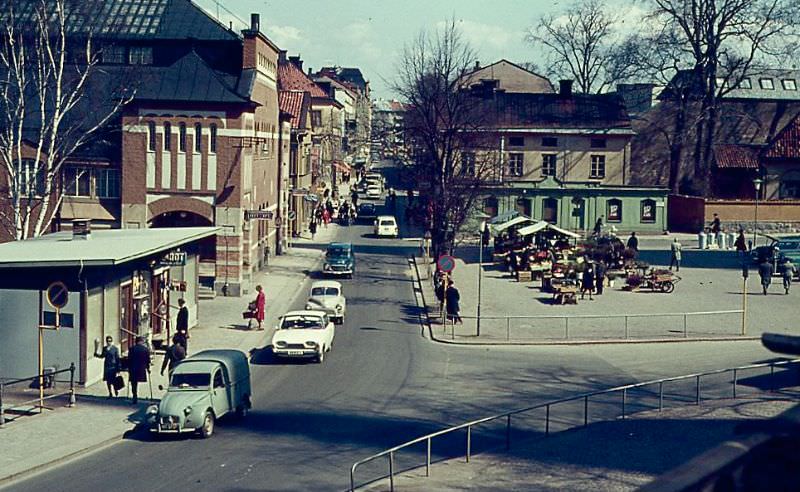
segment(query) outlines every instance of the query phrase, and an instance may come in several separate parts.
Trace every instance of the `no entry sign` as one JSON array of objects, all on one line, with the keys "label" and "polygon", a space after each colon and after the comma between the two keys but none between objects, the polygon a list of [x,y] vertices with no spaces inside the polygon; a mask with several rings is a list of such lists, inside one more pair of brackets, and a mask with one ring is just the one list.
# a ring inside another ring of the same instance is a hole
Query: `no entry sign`
[{"label": "no entry sign", "polygon": [[455,258],[451,256],[447,255],[443,255],[438,258],[437,265],[438,269],[446,273],[451,272],[455,267]]}]

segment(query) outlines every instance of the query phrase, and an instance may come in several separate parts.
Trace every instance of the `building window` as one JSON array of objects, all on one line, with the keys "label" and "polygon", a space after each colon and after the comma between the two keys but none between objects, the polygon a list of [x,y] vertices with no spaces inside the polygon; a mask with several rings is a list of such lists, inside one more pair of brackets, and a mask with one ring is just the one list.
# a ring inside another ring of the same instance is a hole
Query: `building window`
[{"label": "building window", "polygon": [[124,46],[114,45],[106,45],[103,49],[101,55],[102,63],[107,64],[126,64],[126,49]]},{"label": "building window", "polygon": [[768,90],[774,90],[774,84],[772,79],[770,78],[763,78],[758,80],[760,81],[759,82],[761,89]]},{"label": "building window", "polygon": [[779,199],[796,199],[800,198],[800,171],[790,171],[781,176],[780,180],[779,195]]},{"label": "building window", "polygon": [[91,170],[87,168],[70,166],[65,168],[64,175],[64,194],[70,196],[89,197],[91,193]]},{"label": "building window", "polygon": [[640,221],[643,223],[654,223],[656,220],[656,204],[655,200],[650,199],[646,199],[641,201],[641,212]]},{"label": "building window", "polygon": [[165,122],[164,125],[164,150],[166,151],[170,151],[171,149],[171,125],[169,122]]},{"label": "building window", "polygon": [[119,171],[116,169],[95,169],[95,188],[97,198],[120,198],[120,182]]},{"label": "building window", "polygon": [[542,140],[542,147],[557,147],[558,145],[558,139],[555,137],[543,137]]},{"label": "building window", "polygon": [[317,110],[313,110],[311,115],[312,117],[312,127],[318,127],[322,126],[322,115],[321,111]]},{"label": "building window", "polygon": [[591,148],[606,148],[607,144],[607,142],[605,138],[592,138],[590,144]]},{"label": "building window", "polygon": [[194,131],[195,133],[194,138],[195,142],[194,149],[196,153],[202,153],[202,126],[199,122],[194,125]]},{"label": "building window", "polygon": [[496,197],[491,196],[484,199],[483,206],[483,210],[486,215],[493,217],[497,215],[498,211],[498,207],[499,203]]},{"label": "building window", "polygon": [[592,155],[591,159],[590,178],[601,179],[605,177],[605,172],[606,164],[604,155]]},{"label": "building window", "polygon": [[508,158],[508,174],[511,176],[522,176],[524,168],[524,153],[509,153]]},{"label": "building window", "polygon": [[796,81],[793,79],[783,79],[782,83],[784,90],[794,91],[798,90],[797,89]]},{"label": "building window", "polygon": [[524,146],[524,137],[510,137],[509,140],[509,146],[517,147],[521,147]]},{"label": "building window", "polygon": [[153,48],[151,47],[134,46],[129,48],[129,53],[128,60],[131,65],[153,65]]},{"label": "building window", "polygon": [[611,199],[607,201],[607,211],[606,216],[608,222],[622,222],[622,201],[618,199]]},{"label": "building window", "polygon": [[738,85],[739,90],[740,89],[750,89],[753,87],[749,78],[745,78],[741,80],[741,81]]},{"label": "building window", "polygon": [[217,125],[212,123],[210,126],[210,153],[216,153],[217,149]]},{"label": "building window", "polygon": [[186,152],[186,147],[187,131],[185,123],[181,122],[179,125],[179,152]]},{"label": "building window", "polygon": [[476,162],[476,157],[474,152],[463,152],[461,160],[461,170],[464,175],[471,176],[475,176],[476,172],[475,164]]},{"label": "building window", "polygon": [[557,166],[557,154],[543,154],[542,158],[542,176],[556,176]]},{"label": "building window", "polygon": [[156,151],[156,122],[148,122],[148,151]]}]

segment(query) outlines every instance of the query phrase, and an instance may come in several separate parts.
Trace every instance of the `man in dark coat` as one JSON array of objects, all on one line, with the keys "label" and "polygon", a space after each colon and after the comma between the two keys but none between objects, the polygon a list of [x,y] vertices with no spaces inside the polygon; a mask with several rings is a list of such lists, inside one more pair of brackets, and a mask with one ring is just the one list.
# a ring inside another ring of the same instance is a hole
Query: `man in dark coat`
[{"label": "man in dark coat", "polygon": [[581,283],[581,299],[584,299],[585,294],[588,292],[590,300],[593,300],[592,294],[593,296],[595,274],[593,267],[591,263],[587,262],[585,266],[582,274]]},{"label": "man in dark coat", "polygon": [[188,332],[189,318],[189,311],[183,298],[178,300],[179,308],[176,321],[176,332],[181,338],[178,343],[182,344],[185,352],[188,353],[188,340],[189,336]]},{"label": "man in dark coat", "polygon": [[600,216],[597,220],[594,226],[593,231],[593,235],[596,236],[600,236],[601,232],[602,232],[603,222],[603,216]]},{"label": "man in dark coat", "polygon": [[177,334],[172,338],[173,343],[167,348],[160,373],[163,377],[164,369],[168,369],[169,376],[175,368],[182,360],[186,358],[186,353],[185,349],[181,343],[178,335]]},{"label": "man in dark coat", "polygon": [[769,287],[771,283],[771,278],[774,272],[773,265],[765,257],[758,266],[758,270],[762,286],[763,294],[766,295]]},{"label": "man in dark coat", "polygon": [[595,269],[595,279],[596,295],[602,295],[604,287],[605,279],[606,267],[604,262],[602,260],[596,264]]},{"label": "man in dark coat", "polygon": [[445,292],[447,315],[454,323],[457,322],[463,325],[463,321],[460,316],[460,294],[458,290],[454,285],[453,280],[449,280],[447,288]]},{"label": "man in dark coat", "polygon": [[639,243],[638,238],[636,235],[635,231],[633,231],[626,244],[627,248],[632,250],[638,253],[638,247]]},{"label": "man in dark coat", "polygon": [[129,374],[129,379],[132,389],[133,402],[135,405],[138,401],[138,383],[148,381],[147,377],[149,372],[150,362],[150,352],[144,343],[144,338],[141,336],[137,336],[135,345],[130,349],[128,354],[129,360],[128,366]]},{"label": "man in dark coat", "polygon": [[[114,395],[118,397],[118,389],[115,385],[116,378],[121,369],[121,362],[119,350],[113,343],[113,338],[107,335],[105,345],[99,354],[95,347],[95,357],[104,359],[103,381],[106,382],[108,390],[108,398],[112,398],[112,389]],[[99,340],[96,340],[96,346],[99,345]]]}]

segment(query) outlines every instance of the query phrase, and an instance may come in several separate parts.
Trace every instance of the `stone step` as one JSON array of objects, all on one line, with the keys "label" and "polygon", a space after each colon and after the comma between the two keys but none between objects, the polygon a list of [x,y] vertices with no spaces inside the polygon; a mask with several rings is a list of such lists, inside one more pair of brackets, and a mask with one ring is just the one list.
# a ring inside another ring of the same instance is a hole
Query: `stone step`
[{"label": "stone step", "polygon": [[199,299],[214,299],[216,296],[216,292],[213,288],[205,287],[199,287],[198,290],[198,295]]}]

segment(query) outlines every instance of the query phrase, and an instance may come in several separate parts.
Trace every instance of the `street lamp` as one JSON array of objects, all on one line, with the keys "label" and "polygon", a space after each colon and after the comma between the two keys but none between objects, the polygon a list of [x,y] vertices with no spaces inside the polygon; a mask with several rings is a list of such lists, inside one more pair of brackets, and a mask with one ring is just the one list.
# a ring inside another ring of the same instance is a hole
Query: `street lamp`
[{"label": "street lamp", "polygon": [[752,181],[754,186],[755,192],[755,203],[754,220],[753,243],[752,247],[755,248],[756,246],[756,241],[758,221],[758,207],[760,191],[763,180],[757,177]]},{"label": "street lamp", "polygon": [[[481,296],[482,276],[483,254],[483,238],[489,226],[486,220],[483,220],[479,228],[480,235],[479,242],[479,254],[478,277],[477,309],[476,326],[476,336],[480,337],[481,311]],[[481,213],[479,217],[486,219],[490,217],[486,214]]]}]

